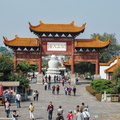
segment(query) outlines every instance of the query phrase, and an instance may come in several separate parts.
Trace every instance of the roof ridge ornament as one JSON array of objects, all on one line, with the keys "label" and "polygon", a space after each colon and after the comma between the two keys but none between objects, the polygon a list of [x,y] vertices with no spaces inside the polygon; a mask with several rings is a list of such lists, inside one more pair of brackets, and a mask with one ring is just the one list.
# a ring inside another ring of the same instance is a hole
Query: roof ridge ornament
[{"label": "roof ridge ornament", "polygon": [[110,38],[107,38],[106,41],[110,42]]},{"label": "roof ridge ornament", "polygon": [[18,35],[15,35],[15,38],[19,38]]},{"label": "roof ridge ornament", "polygon": [[30,22],[27,23],[31,26],[32,26]]},{"label": "roof ridge ornament", "polygon": [[3,39],[8,41],[8,38],[3,36]]},{"label": "roof ridge ornament", "polygon": [[81,26],[84,27],[86,26],[86,22]]},{"label": "roof ridge ornament", "polygon": [[73,22],[72,20],[71,25],[74,25],[74,21]]},{"label": "roof ridge ornament", "polygon": [[39,21],[40,25],[45,24],[41,21]]},{"label": "roof ridge ornament", "polygon": [[98,40],[99,36],[98,35],[94,38],[97,40]]}]

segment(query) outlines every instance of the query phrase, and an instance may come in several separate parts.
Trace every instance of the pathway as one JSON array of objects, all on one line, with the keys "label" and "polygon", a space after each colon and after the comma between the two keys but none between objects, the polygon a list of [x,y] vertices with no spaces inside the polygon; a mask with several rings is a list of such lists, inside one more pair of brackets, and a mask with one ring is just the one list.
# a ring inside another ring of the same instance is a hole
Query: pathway
[{"label": "pathway", "polygon": [[[38,90],[39,92],[39,101],[33,101],[32,96],[29,96],[29,101],[22,102],[21,104],[21,108],[16,108],[16,107],[15,103],[12,104],[11,109],[12,110],[17,110],[21,113],[20,114],[19,120],[29,120],[29,116],[28,107],[31,101],[34,105],[35,106],[35,110],[34,115],[35,113],[36,120],[47,120],[47,112],[46,110],[48,105],[50,101],[52,101],[54,106],[53,119],[54,120],[56,120],[55,119],[57,115],[57,110],[59,105],[63,105],[62,106],[64,110],[64,118],[67,114],[69,109],[70,110],[74,110],[76,107],[76,105],[81,105],[82,101],[83,102],[90,107],[89,108],[91,116],[90,120],[120,120],[120,112],[119,114],[120,107],[120,103],[118,102],[111,102],[105,103],[107,102],[101,102],[97,101],[95,97],[88,93],[88,91],[86,91],[85,86],[89,85],[89,80],[80,80],[81,84],[80,85],[76,85],[77,90],[77,94],[76,96],[70,95],[72,96],[68,96],[64,95],[64,88],[60,83],[60,94],[58,95],[52,95],[51,91],[49,90],[45,91],[43,85],[39,85],[34,82],[30,84],[32,89],[34,90]],[[0,118],[5,118],[4,106],[0,106]],[[94,116],[96,114],[100,115],[99,116],[99,117],[95,119]],[[69,85],[72,87],[73,87],[73,85]],[[7,119],[3,119],[1,120],[5,120]],[[69,86],[68,84],[65,85]],[[57,85],[57,84],[58,83],[54,84]]]}]

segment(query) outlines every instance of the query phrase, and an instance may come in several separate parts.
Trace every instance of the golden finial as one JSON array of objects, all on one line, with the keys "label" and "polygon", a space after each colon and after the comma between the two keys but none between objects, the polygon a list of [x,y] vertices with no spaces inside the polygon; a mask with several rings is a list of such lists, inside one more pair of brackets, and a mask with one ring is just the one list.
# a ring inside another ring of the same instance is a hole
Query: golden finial
[{"label": "golden finial", "polygon": [[5,40],[8,40],[8,38],[3,36],[4,41]]},{"label": "golden finial", "polygon": [[43,24],[43,22],[41,21],[38,22],[41,24]]},{"label": "golden finial", "polygon": [[85,23],[81,26],[84,27],[86,26],[86,23]]},{"label": "golden finial", "polygon": [[98,35],[94,38],[98,40],[99,36]]},{"label": "golden finial", "polygon": [[74,25],[74,21],[72,21],[71,24]]},{"label": "golden finial", "polygon": [[15,35],[15,38],[18,38],[18,35]]},{"label": "golden finial", "polygon": [[110,42],[110,38],[107,38],[106,41]]},{"label": "golden finial", "polygon": [[29,22],[28,23],[31,27],[31,23]]}]

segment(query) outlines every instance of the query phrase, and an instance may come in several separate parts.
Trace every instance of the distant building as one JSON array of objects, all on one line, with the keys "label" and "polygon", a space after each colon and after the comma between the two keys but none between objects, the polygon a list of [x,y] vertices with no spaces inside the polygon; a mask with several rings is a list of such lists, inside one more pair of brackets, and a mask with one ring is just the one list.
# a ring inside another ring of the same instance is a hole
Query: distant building
[{"label": "distant building", "polygon": [[120,64],[120,56],[117,56],[115,57],[107,63],[100,63],[100,75],[102,79],[106,79],[111,80],[112,75],[114,71]]}]

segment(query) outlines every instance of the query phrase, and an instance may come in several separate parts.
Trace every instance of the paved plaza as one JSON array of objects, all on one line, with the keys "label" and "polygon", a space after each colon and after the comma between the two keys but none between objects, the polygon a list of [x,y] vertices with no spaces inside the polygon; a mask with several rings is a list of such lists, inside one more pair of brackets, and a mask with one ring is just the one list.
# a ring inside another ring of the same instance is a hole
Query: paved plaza
[{"label": "paved plaza", "polygon": [[[48,105],[50,101],[52,101],[54,106],[53,119],[54,120],[56,120],[55,119],[57,115],[57,110],[59,105],[62,105],[62,107],[64,110],[64,119],[68,113],[68,110],[74,110],[76,107],[76,105],[81,105],[82,102],[89,106],[89,109],[91,116],[90,120],[120,120],[120,103],[118,102],[101,102],[97,101],[95,97],[88,93],[90,92],[86,91],[85,86],[89,85],[90,80],[80,80],[80,85],[76,85],[77,91],[77,95],[75,96],[73,96],[73,94],[70,96],[64,94],[64,87],[59,83],[55,83],[55,85],[60,85],[60,93],[58,96],[57,94],[53,95],[50,90],[45,91],[44,88],[44,86],[40,84],[36,84],[34,80],[30,85],[33,90],[38,90],[39,94],[39,100],[34,102],[32,96],[29,96],[29,101],[21,102],[21,108],[16,108],[16,104],[14,103],[12,103],[11,110],[18,110],[20,113],[20,117],[17,119],[22,120],[29,120],[29,114],[28,107],[31,102],[33,102],[35,109],[34,113],[36,120],[47,120],[47,112],[46,110]],[[0,119],[3,120],[8,120],[6,119],[2,119],[7,117],[5,117],[4,107],[2,106],[0,106]],[[94,118],[95,114],[99,115],[98,116],[98,118]],[[65,86],[70,86],[67,84],[65,84]],[[72,87],[75,85],[69,85]],[[67,120],[66,118],[65,120]]]}]

